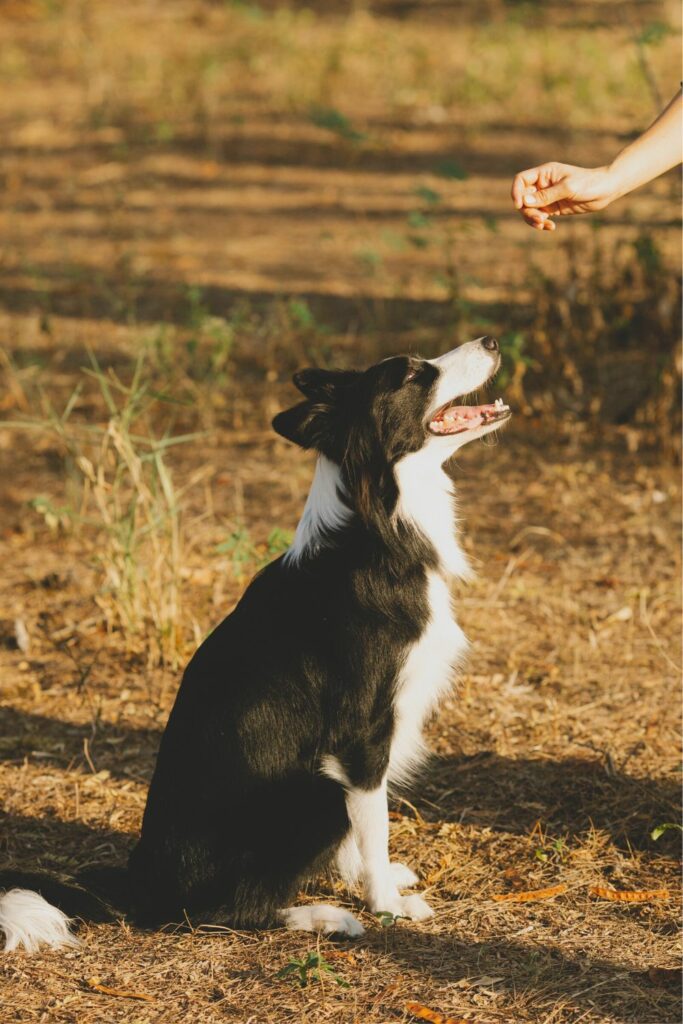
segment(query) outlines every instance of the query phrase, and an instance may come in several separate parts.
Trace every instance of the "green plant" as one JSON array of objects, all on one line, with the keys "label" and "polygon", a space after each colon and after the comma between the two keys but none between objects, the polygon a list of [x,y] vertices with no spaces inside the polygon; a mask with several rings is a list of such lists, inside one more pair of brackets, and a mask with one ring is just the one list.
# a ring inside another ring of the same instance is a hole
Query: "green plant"
[{"label": "green plant", "polygon": [[291,544],[293,539],[293,535],[290,531],[279,528],[274,528],[269,534],[266,541],[266,547],[262,564],[266,564],[269,561],[285,552]]},{"label": "green plant", "polygon": [[279,336],[284,333],[288,354],[299,353],[297,359],[302,361],[309,360],[319,365],[325,365],[330,361],[331,352],[328,339],[329,335],[329,328],[318,320],[306,299],[291,297],[284,306],[279,308],[280,315],[279,322],[271,323],[270,319],[265,321],[264,326],[266,330],[274,330]]},{"label": "green plant", "polygon": [[275,528],[269,533],[265,543],[258,544],[254,542],[247,527],[241,524],[235,527],[227,538],[214,549],[216,554],[229,554],[233,573],[239,581],[243,581],[252,573],[257,571],[284,552],[290,545],[293,539],[290,531]]},{"label": "green plant", "polygon": [[534,855],[536,859],[543,863],[553,860],[564,862],[569,853],[565,839],[558,838],[544,843],[541,847],[537,847],[534,851]]},{"label": "green plant", "polygon": [[653,841],[657,841],[664,833],[671,830],[681,832],[683,833],[683,826],[677,823],[664,823],[655,827],[651,832],[650,836]]},{"label": "green plant", "polygon": [[438,192],[426,186],[417,186],[414,190],[415,195],[429,205],[437,207],[442,201],[442,195]]},{"label": "green plant", "polygon": [[355,129],[347,117],[335,108],[325,107],[313,107],[309,114],[310,121],[317,127],[327,130],[345,140],[357,144],[367,140],[367,135]]},{"label": "green plant", "polygon": [[330,977],[341,987],[350,987],[349,983],[339,975],[319,951],[308,951],[305,956],[299,959],[293,958],[282,968],[276,973],[276,978],[281,979],[295,978],[301,987],[306,987],[311,980],[321,982],[323,974]]},{"label": "green plant", "polygon": [[398,920],[404,919],[402,915],[395,915],[388,911],[381,911],[376,913],[376,915],[378,922],[382,928],[389,928],[394,926]]},{"label": "green plant", "polygon": [[501,388],[510,389],[509,395],[514,401],[525,402],[523,379],[528,369],[537,365],[526,350],[527,342],[524,333],[517,331],[506,331],[501,334],[499,342],[502,359],[501,368],[498,375],[498,382]]},{"label": "green plant", "polygon": [[215,410],[225,405],[227,392],[232,380],[232,361],[238,337],[244,324],[241,309],[235,310],[230,320],[212,315],[205,303],[201,289],[192,286],[186,292],[187,306],[184,325],[160,324],[142,343],[149,375],[156,378],[157,391],[162,388],[165,401],[193,409],[201,425],[213,427]]},{"label": "green plant", "polygon": [[239,578],[245,576],[249,566],[256,560],[256,550],[247,526],[240,525],[235,528],[225,540],[215,547],[215,554],[228,554],[230,558],[233,574]]},{"label": "green plant", "polygon": [[446,159],[437,164],[434,169],[434,173],[443,178],[450,180],[456,180],[460,181],[467,180],[469,176],[468,172],[456,161],[452,159]]},{"label": "green plant", "polygon": [[376,275],[382,264],[382,256],[374,250],[370,249],[359,250],[355,255],[359,264],[368,277]]}]

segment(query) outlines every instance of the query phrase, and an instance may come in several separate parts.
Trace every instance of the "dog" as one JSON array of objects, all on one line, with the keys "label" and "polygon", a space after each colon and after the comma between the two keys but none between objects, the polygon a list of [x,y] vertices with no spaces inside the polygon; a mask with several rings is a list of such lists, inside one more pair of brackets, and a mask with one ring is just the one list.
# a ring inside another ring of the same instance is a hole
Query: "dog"
[{"label": "dog", "polygon": [[389,861],[387,787],[408,783],[425,756],[421,727],[450,686],[469,644],[453,616],[450,583],[471,573],[457,537],[453,484],[444,466],[460,447],[499,428],[512,414],[502,400],[472,407],[457,403],[493,378],[501,360],[497,341],[485,336],[432,360],[403,355],[386,359],[364,371],[304,369],[293,377],[304,400],[274,417],[273,427],[283,438],[318,455],[313,483],[290,548],[255,577],[233,611],[198,648],[185,672],[160,745],[139,839],[125,869],[102,869],[67,880],[16,871],[0,872],[0,923],[8,949],[74,944],[69,917],[106,921],[125,913],[141,927],[157,927],[171,921],[223,924],[238,929],[286,928],[359,937],[363,925],[350,911],[328,904],[294,905],[300,886],[334,865],[348,885],[360,883],[366,908],[421,922],[433,910],[413,889],[419,880],[410,868]]}]

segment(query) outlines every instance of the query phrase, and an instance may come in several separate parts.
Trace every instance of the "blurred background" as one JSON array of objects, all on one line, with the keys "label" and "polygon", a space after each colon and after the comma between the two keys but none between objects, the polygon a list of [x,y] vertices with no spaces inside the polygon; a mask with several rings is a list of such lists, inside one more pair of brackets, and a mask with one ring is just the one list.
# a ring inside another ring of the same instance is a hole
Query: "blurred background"
[{"label": "blurred background", "polygon": [[678,173],[674,172],[599,216],[564,223],[552,239],[526,230],[508,200],[513,173],[549,158],[591,166],[604,163],[650,122],[676,90],[680,76],[680,9],[677,2],[590,0],[570,4],[527,0],[252,3],[245,0],[117,3],[75,0],[3,0],[2,17],[2,235],[0,295],[18,365],[87,339],[100,351],[114,344],[137,349],[153,337],[173,368],[196,376],[231,358],[280,377],[300,362],[366,364],[382,353],[412,348],[430,355],[471,336],[494,332],[502,341],[515,399],[524,412],[558,416],[621,425],[632,445],[653,442],[669,448],[679,403],[673,356],[679,340],[680,250]]},{"label": "blurred background", "polygon": [[[429,357],[485,333],[499,337],[505,364],[488,398],[505,397],[515,415],[498,442],[466,446],[454,464],[465,545],[479,578],[457,592],[458,620],[474,641],[473,656],[428,736],[437,758],[418,794],[392,808],[392,850],[417,868],[439,913],[430,928],[382,930],[370,919],[364,947],[341,962],[328,939],[318,945],[353,986],[294,989],[273,973],[308,947],[300,936],[140,935],[102,925],[79,955],[78,975],[153,994],[161,1009],[118,1006],[116,1020],[226,1020],[401,1020],[406,998],[481,1022],[668,1024],[678,1020],[676,906],[660,898],[634,906],[588,898],[590,884],[656,892],[678,887],[680,613],[679,518],[681,245],[679,174],[674,171],[592,217],[563,218],[553,234],[529,230],[508,198],[514,173],[548,159],[592,166],[607,162],[650,123],[679,87],[681,9],[669,0],[409,0],[277,2],[240,0],[0,0],[0,859],[29,868],[122,863],[137,831],[160,735],[186,658],[237,601],[251,575],[289,544],[311,481],[312,459],[276,438],[269,420],[297,397],[289,376],[302,365],[361,367],[406,349]],[[102,1021],[101,996],[79,991],[59,959],[35,958],[6,978],[7,1002],[38,1019]],[[562,884],[571,894],[537,908],[493,903],[490,895]]]}]

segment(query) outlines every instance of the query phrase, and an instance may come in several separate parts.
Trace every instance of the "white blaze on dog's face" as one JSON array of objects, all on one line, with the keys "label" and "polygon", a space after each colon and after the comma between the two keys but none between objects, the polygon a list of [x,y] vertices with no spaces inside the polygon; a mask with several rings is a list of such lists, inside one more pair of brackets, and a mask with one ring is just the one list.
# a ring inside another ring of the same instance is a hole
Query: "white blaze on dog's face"
[{"label": "white blaze on dog's face", "polygon": [[443,447],[445,459],[463,445],[492,431],[510,418],[510,408],[499,399],[492,403],[473,406],[457,404],[459,399],[485,385],[497,371],[500,365],[500,355],[497,342],[493,338],[484,337],[463,345],[429,362],[440,373],[433,385],[427,414],[426,429],[436,440],[435,447]]}]

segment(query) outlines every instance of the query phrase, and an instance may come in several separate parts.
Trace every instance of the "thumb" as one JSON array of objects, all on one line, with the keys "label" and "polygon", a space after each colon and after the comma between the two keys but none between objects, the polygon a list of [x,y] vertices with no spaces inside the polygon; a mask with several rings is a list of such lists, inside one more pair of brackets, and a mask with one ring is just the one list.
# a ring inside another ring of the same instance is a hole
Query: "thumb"
[{"label": "thumb", "polygon": [[571,197],[571,190],[568,185],[568,180],[565,178],[559,182],[549,187],[525,194],[523,198],[524,206],[531,207],[547,207],[558,201]]}]

